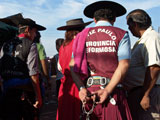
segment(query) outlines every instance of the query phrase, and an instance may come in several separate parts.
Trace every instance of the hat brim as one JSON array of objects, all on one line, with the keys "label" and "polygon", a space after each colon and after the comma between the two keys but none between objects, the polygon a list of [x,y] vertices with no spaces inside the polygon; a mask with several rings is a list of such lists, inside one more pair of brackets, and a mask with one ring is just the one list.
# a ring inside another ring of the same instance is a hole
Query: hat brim
[{"label": "hat brim", "polygon": [[126,9],[121,5],[115,2],[109,1],[97,1],[99,2],[95,2],[87,6],[84,10],[84,14],[86,17],[93,18],[94,16],[95,11],[99,10],[100,9],[105,9],[109,8],[113,10],[116,14],[116,18],[117,17],[124,15],[126,13]]},{"label": "hat brim", "polygon": [[47,30],[46,29],[46,28],[40,25],[36,24],[37,25],[31,26],[37,29],[39,31]]},{"label": "hat brim", "polygon": [[68,30],[76,28],[84,27],[92,23],[94,21],[89,21],[91,22],[82,23],[84,24],[73,25],[69,25],[58,27],[57,30]]},{"label": "hat brim", "polygon": [[20,19],[18,25],[21,25],[26,26],[24,25],[29,26],[35,28],[39,31],[42,31],[47,29],[45,27],[35,23],[34,24],[25,19],[21,19],[21,21]]}]

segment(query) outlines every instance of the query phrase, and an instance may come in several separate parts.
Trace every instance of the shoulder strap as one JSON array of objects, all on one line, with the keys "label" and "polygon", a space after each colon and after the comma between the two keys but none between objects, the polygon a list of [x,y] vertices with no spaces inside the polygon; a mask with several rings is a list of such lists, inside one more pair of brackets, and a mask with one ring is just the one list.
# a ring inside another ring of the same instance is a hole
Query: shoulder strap
[{"label": "shoulder strap", "polygon": [[21,51],[22,52],[19,57],[24,61],[28,60],[27,59],[27,57],[29,53],[31,46],[33,42],[30,40],[26,38],[18,38],[23,42],[21,44],[16,47],[17,52],[18,51]]}]

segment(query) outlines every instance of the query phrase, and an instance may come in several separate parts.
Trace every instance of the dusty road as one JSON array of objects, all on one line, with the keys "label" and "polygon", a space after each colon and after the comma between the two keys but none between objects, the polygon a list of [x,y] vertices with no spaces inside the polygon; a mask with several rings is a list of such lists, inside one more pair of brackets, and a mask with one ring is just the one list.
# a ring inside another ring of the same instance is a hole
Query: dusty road
[{"label": "dusty road", "polygon": [[55,83],[55,76],[52,76],[51,78],[52,84],[50,92],[49,90],[49,95],[48,99],[42,107],[41,109],[40,116],[40,120],[56,120],[56,116],[57,104],[57,99],[55,95],[56,86]]}]

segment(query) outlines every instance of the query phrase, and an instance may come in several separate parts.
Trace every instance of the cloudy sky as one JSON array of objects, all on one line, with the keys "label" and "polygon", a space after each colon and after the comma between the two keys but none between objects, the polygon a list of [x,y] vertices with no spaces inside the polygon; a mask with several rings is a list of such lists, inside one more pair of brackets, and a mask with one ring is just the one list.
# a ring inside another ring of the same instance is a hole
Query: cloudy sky
[{"label": "cloudy sky", "polygon": [[[46,50],[47,56],[52,56],[57,53],[56,49],[55,48],[55,40],[58,38],[63,38],[65,33],[61,31],[57,31],[56,28],[65,25],[67,20],[73,19],[76,18],[83,18],[85,22],[92,20],[88,18],[87,18],[83,15],[83,11],[85,7],[89,4],[99,0],[0,0],[0,18],[2,18],[14,14],[18,13],[22,13],[25,18],[30,18],[36,21],[37,23],[42,25],[46,27],[48,29],[45,31],[41,32],[42,37],[41,41],[44,46]],[[159,15],[160,9],[160,0],[112,0],[119,3],[123,5],[127,9],[127,13],[134,9],[140,8],[146,10],[149,15],[150,15],[152,19],[153,26],[158,32],[158,27],[160,27],[160,13]],[[115,26],[120,27],[126,30],[128,30],[126,23],[126,19],[125,18],[127,14],[124,15],[124,16],[117,18],[115,25]],[[135,38],[130,34],[132,46],[137,38]],[[93,22],[90,26],[94,26]]]}]

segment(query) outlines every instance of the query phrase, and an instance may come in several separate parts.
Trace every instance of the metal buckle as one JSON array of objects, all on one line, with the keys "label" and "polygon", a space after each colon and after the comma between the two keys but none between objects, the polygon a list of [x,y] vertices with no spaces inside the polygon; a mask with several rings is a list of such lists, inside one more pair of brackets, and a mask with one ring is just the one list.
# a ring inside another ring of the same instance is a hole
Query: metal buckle
[{"label": "metal buckle", "polygon": [[88,78],[87,82],[87,86],[89,86],[89,88],[92,84],[93,86],[93,78],[91,77],[89,78]]},{"label": "metal buckle", "polygon": [[107,79],[105,77],[101,77],[100,81],[100,85],[106,85],[107,83]]},{"label": "metal buckle", "polygon": [[87,83],[88,88],[89,87],[95,84],[96,85],[100,85],[105,86],[109,83],[110,79],[105,77],[96,76],[92,76],[88,78]]}]

